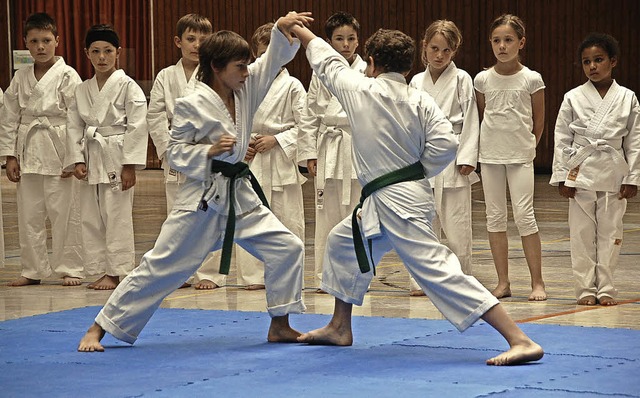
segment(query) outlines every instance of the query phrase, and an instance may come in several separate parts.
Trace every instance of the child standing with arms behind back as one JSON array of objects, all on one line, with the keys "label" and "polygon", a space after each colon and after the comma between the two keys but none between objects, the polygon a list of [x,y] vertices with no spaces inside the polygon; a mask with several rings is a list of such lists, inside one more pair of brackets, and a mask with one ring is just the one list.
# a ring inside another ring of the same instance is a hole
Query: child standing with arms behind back
[{"label": "child standing with arms behind back", "polygon": [[78,85],[75,92],[76,102],[69,108],[68,159],[65,163],[79,180],[83,180],[81,186],[81,206],[83,238],[87,274],[105,273],[88,287],[97,290],[109,290],[115,288],[122,277],[134,268],[135,253],[132,211],[134,186],[136,182],[136,169],[145,168],[148,137],[146,118],[147,106],[145,94],[135,81],[126,75],[124,71],[117,68],[117,61],[121,51],[118,34],[108,25],[94,25],[87,32],[84,49],[95,70],[94,77]]},{"label": "child standing with arms behind back", "polygon": [[[434,229],[439,236],[441,228],[447,237],[448,245],[458,258],[465,274],[471,275],[472,238],[471,185],[480,180],[475,172],[478,154],[479,120],[472,79],[468,73],[456,67],[453,59],[462,41],[462,35],[453,21],[439,20],[434,22],[427,28],[423,40],[422,59],[427,71],[415,75],[411,81],[410,86],[424,90],[431,95],[452,124],[455,137],[459,144],[456,159],[430,181],[434,189],[435,202],[437,215],[434,221]],[[411,280],[411,295],[424,294],[412,277]]]},{"label": "child standing with arms behind back", "polygon": [[498,277],[498,285],[492,292],[497,298],[510,297],[511,293],[508,265],[507,210],[506,191],[508,183],[515,222],[521,237],[524,252],[531,276],[532,291],[528,299],[532,301],[541,301],[547,298],[542,274],[541,253],[541,244],[533,206],[534,176],[533,161],[544,127],[544,83],[541,76],[520,63],[519,52],[525,46],[525,26],[521,19],[514,15],[504,14],[493,21],[490,30],[490,41],[497,63],[492,67],[479,73],[474,80],[481,125],[479,148],[479,159],[482,169],[482,180],[486,205],[487,227],[490,246]]},{"label": "child standing with arms behind back", "polygon": [[579,46],[578,55],[588,81],[565,95],[556,123],[553,173],[550,183],[558,186],[560,195],[569,199],[569,220],[571,244],[571,255],[577,301],[578,305],[616,305],[617,292],[613,284],[613,274],[621,248],[623,235],[623,217],[626,210],[626,199],[635,197],[640,180],[640,108],[637,97],[632,91],[621,86],[612,78],[612,70],[616,66],[619,54],[619,46],[614,38],[606,34],[592,33]]}]

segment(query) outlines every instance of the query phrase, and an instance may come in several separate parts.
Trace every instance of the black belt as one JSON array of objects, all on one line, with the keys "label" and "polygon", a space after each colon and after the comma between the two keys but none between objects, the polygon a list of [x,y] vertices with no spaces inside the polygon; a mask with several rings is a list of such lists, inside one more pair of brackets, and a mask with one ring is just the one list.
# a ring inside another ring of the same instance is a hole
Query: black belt
[{"label": "black belt", "polygon": [[[371,181],[362,188],[359,204],[354,209],[352,215],[352,230],[354,242],[354,247],[359,267],[362,273],[370,272],[369,259],[367,255],[357,218],[357,212],[362,206],[366,198],[379,189],[397,183],[409,181],[419,180],[425,177],[423,165],[419,162],[413,164],[392,172],[383,175]],[[372,251],[372,242],[368,238],[368,243],[370,254]]]},{"label": "black belt", "polygon": [[[269,208],[268,202],[260,185],[246,163],[240,162],[234,164],[213,159],[211,165],[211,171],[215,173],[219,172],[224,176],[229,178],[228,199],[229,204],[228,213],[228,218],[225,230],[225,235],[223,240],[220,267],[219,273],[228,275],[230,266],[234,237],[236,217],[235,208],[235,181],[239,178],[248,176],[252,187],[264,205]],[[200,208],[205,211],[209,208],[203,198]]]}]

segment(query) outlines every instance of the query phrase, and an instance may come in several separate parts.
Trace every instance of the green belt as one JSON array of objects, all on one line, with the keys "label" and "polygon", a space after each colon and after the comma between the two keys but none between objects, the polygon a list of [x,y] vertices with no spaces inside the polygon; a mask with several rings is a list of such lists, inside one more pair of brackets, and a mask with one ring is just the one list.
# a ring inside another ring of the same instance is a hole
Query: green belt
[{"label": "green belt", "polygon": [[[215,173],[219,172],[224,176],[229,178],[228,199],[229,204],[228,213],[228,217],[222,247],[221,259],[219,272],[228,276],[230,266],[234,237],[236,217],[235,208],[235,183],[236,179],[248,176],[252,187],[264,205],[269,208],[268,202],[257,180],[246,163],[240,162],[234,164],[217,160],[212,160],[211,171]],[[207,203],[203,201],[200,208],[205,211],[208,209]]]},{"label": "green belt", "polygon": [[[357,212],[362,206],[366,198],[379,189],[397,183],[409,181],[419,180],[425,177],[423,165],[419,162],[395,171],[383,175],[371,181],[362,188],[359,204],[355,208],[352,214],[352,229],[354,242],[354,246],[359,267],[362,273],[370,272],[369,259],[367,255],[363,239],[360,230],[357,218]],[[372,243],[370,239],[368,241],[370,254],[372,251]]]}]

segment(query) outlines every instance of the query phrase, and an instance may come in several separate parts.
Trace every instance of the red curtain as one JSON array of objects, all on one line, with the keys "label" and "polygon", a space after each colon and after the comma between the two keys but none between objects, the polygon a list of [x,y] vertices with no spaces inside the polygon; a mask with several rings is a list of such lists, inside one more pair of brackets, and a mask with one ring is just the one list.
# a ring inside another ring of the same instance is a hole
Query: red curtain
[{"label": "red curtain", "polygon": [[119,35],[123,52],[120,58],[120,66],[130,76],[139,82],[147,92],[151,80],[150,33],[149,0],[13,0],[11,4],[12,20],[17,25],[11,28],[15,35],[12,37],[13,49],[26,49],[23,38],[24,21],[34,12],[46,12],[54,18],[57,24],[60,41],[56,54],[62,56],[69,65],[75,68],[83,79],[90,78],[93,74],[91,64],[84,52],[84,39],[86,32],[90,26],[100,23],[108,23],[114,26]]}]

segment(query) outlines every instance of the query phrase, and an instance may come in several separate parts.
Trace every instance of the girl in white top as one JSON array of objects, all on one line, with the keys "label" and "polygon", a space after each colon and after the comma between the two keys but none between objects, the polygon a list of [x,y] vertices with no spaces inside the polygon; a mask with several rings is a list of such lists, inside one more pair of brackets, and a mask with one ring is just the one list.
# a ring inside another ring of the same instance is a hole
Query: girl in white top
[{"label": "girl in white top", "polygon": [[514,15],[504,14],[494,21],[490,30],[490,42],[497,61],[493,67],[479,73],[474,81],[481,122],[479,149],[479,160],[481,164],[483,188],[485,197],[488,235],[493,258],[498,276],[498,286],[491,292],[498,298],[511,296],[510,281],[508,275],[508,256],[506,187],[508,182],[514,218],[522,241],[524,253],[530,270],[532,290],[528,300],[541,301],[547,298],[541,270],[541,245],[533,205],[534,176],[533,163],[536,148],[544,129],[544,83],[539,73],[532,71],[519,62],[519,50],[525,46],[525,27],[521,19]]},{"label": "girl in white top", "polygon": [[[471,185],[480,180],[474,171],[477,163],[479,132],[479,120],[472,79],[467,72],[457,68],[452,60],[462,42],[462,35],[453,21],[439,20],[434,22],[427,28],[423,39],[422,60],[426,67],[425,71],[414,76],[409,86],[424,90],[431,95],[452,124],[454,133],[458,146],[456,160],[448,165],[444,170],[429,181],[434,188],[436,211],[436,218],[434,222],[434,229],[439,236],[442,229],[447,237],[448,245],[460,261],[464,273],[471,275],[472,236],[471,231]],[[424,294],[412,277],[411,280],[411,295]]]}]

